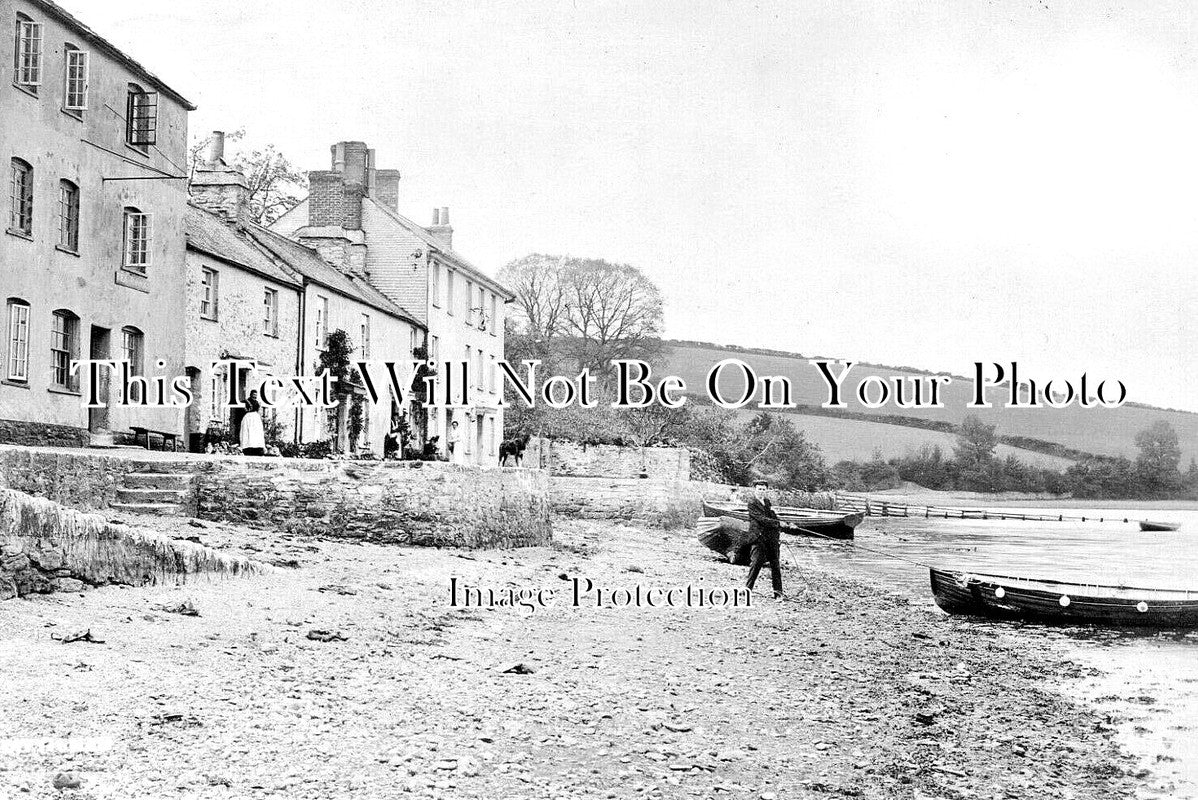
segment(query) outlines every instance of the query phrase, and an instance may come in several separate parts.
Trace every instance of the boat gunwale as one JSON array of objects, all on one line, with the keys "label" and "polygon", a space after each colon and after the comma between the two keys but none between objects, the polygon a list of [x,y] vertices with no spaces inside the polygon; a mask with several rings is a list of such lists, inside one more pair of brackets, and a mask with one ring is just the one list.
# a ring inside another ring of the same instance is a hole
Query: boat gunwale
[{"label": "boat gunwale", "polygon": [[[991,584],[1003,588],[1034,592],[1068,594],[1073,602],[1083,603],[1090,599],[1097,601],[1110,600],[1143,601],[1154,600],[1179,604],[1189,601],[1198,602],[1198,589],[1153,588],[1090,583],[1091,584],[1055,580],[1008,576],[932,567],[931,572],[950,577],[965,576],[981,584]],[[1104,589],[1119,592],[1142,594],[1126,596],[1084,594],[1087,589]],[[1054,587],[1070,587],[1083,590],[1080,594],[1060,590]],[[1035,585],[1046,585],[1054,588],[1038,589]],[[1168,595],[1184,595],[1184,597],[1168,597]]]}]

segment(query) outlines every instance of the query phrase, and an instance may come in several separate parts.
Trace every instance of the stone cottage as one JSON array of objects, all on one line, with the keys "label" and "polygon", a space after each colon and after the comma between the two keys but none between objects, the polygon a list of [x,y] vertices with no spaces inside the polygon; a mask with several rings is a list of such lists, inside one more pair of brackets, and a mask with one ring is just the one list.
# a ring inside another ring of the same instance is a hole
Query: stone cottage
[{"label": "stone cottage", "polygon": [[[403,366],[401,386],[410,386],[413,347],[424,339],[425,327],[416,317],[375,289],[362,275],[334,267],[319,252],[261,227],[248,218],[248,191],[244,176],[224,163],[223,134],[216,132],[208,156],[196,166],[192,187],[192,204],[186,215],[188,259],[187,366],[197,398],[187,420],[193,443],[207,431],[225,429],[235,435],[241,411],[225,402],[234,380],[239,398],[269,377],[313,376],[330,333],[343,329],[354,346],[354,360],[394,360]],[[280,440],[307,443],[328,439],[336,432],[346,435],[350,403],[333,412],[295,405],[264,413],[265,419],[277,421]],[[340,441],[340,450],[354,448],[380,454],[394,417],[409,410],[410,397],[396,398],[389,385],[379,382],[380,404],[361,403],[363,428],[358,442]],[[233,359],[257,361],[259,369],[252,373],[227,367],[212,371],[211,363]]]}]

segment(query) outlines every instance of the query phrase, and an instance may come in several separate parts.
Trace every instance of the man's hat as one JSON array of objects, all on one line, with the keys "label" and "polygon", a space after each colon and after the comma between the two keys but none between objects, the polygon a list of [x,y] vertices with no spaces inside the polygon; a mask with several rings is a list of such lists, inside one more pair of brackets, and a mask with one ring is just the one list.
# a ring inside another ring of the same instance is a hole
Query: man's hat
[{"label": "man's hat", "polygon": [[755,488],[759,486],[766,488],[769,488],[769,483],[765,480],[757,480],[752,482],[752,487]]}]

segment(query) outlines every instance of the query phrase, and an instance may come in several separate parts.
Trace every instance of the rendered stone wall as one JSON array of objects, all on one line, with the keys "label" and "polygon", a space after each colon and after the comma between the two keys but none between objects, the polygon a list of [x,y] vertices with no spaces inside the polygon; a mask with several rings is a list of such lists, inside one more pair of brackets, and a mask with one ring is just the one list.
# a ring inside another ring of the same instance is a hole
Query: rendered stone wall
[{"label": "rendered stone wall", "polygon": [[198,512],[201,518],[283,530],[305,535],[356,539],[380,543],[487,548],[545,545],[551,541],[548,474],[532,470],[469,467],[439,463],[395,461],[367,462],[309,461],[294,459],[231,459],[202,462],[197,480]]},{"label": "rendered stone wall", "polygon": [[530,467],[545,469],[553,475],[616,478],[638,478],[644,475],[653,479],[687,481],[691,474],[690,453],[686,448],[658,447],[639,448],[610,445],[587,445],[566,440],[533,438],[526,449],[524,464]]},{"label": "rendered stone wall", "polygon": [[90,438],[88,432],[82,428],[46,423],[15,420],[0,419],[0,444],[6,444],[30,446],[81,447],[87,446]]}]

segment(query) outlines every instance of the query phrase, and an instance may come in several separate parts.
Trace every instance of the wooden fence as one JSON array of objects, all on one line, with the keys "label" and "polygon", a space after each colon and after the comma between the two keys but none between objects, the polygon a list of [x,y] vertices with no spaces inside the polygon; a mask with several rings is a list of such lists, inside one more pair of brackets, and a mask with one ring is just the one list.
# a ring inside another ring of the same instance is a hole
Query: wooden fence
[{"label": "wooden fence", "polygon": [[1138,521],[1122,516],[1083,516],[1060,514],[1043,514],[975,508],[916,505],[859,495],[837,492],[836,497],[837,508],[861,512],[869,516],[958,519],[1040,521],[1116,522],[1127,523]]}]

